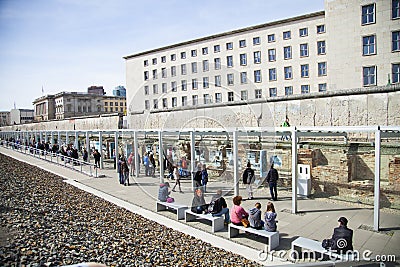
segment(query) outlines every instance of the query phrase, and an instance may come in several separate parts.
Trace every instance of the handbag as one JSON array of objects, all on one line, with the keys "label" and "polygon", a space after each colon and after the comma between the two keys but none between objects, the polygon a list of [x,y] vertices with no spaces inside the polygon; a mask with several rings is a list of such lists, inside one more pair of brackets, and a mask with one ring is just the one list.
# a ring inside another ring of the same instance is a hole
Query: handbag
[{"label": "handbag", "polygon": [[[241,220],[242,225],[246,228],[249,227],[250,223],[247,218],[243,217]],[[238,217],[239,217],[236,211],[235,212]]]},{"label": "handbag", "polygon": [[324,239],[322,242],[322,247],[326,249],[328,249],[332,247],[332,240],[330,239]]},{"label": "handbag", "polygon": [[167,203],[173,203],[174,202],[174,198],[170,197],[169,196],[166,200]]}]

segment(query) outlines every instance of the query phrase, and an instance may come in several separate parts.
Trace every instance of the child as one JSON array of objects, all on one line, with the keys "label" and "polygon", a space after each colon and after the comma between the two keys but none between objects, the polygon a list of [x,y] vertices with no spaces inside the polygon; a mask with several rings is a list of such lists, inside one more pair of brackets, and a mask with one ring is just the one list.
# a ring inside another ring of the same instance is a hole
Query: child
[{"label": "child", "polygon": [[262,221],[261,216],[261,205],[260,203],[256,203],[254,208],[250,209],[249,212],[249,217],[250,227],[260,230],[262,229],[264,225],[264,221]]},{"label": "child", "polygon": [[277,216],[273,203],[269,202],[268,201],[267,208],[265,215],[265,230],[269,232],[276,232],[277,230],[276,220],[275,220]]}]

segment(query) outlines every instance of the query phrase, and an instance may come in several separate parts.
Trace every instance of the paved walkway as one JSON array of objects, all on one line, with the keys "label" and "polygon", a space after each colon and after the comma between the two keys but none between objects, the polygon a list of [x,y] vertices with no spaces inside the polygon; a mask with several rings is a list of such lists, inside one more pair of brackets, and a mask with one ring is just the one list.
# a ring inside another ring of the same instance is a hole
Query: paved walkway
[{"label": "paved walkway", "polygon": [[[280,246],[274,251],[273,265],[290,263],[282,261],[276,257],[286,258],[292,241],[300,236],[318,240],[329,238],[332,234],[333,228],[337,226],[337,219],[341,216],[347,217],[349,221],[349,227],[355,231],[353,240],[354,248],[362,253],[368,250],[372,252],[369,257],[373,258],[377,255],[395,255],[397,260],[400,261],[400,213],[381,211],[381,232],[374,232],[368,229],[373,226],[373,207],[321,199],[301,199],[298,203],[299,214],[290,214],[291,204],[291,192],[280,190],[279,195],[279,200],[274,202],[278,215],[278,229],[280,233]],[[66,178],[71,183],[78,185],[119,205],[134,211],[140,210],[147,218],[155,220],[167,226],[197,237],[216,246],[220,247],[254,260],[258,258],[260,251],[264,249],[265,239],[243,234],[231,241],[227,239],[227,229],[216,233],[211,233],[211,227],[201,222],[177,222],[175,213],[167,212],[155,213],[155,204],[158,192],[159,179],[150,177],[131,178],[131,186],[119,185],[116,171],[107,166],[98,172],[105,175],[101,178],[89,177],[73,170],[1,147],[0,152],[49,171]],[[211,176],[211,180],[207,186],[206,201],[210,200],[212,194],[219,188],[223,189],[229,207],[232,206],[232,184],[213,181]],[[252,208],[256,202],[261,202],[263,212],[269,199],[269,191],[265,188],[260,188],[255,191],[255,200],[245,200],[241,205],[246,209]],[[190,190],[190,180],[183,180],[182,184],[184,193],[173,192],[172,195],[177,203],[191,205],[193,194]],[[239,190],[242,196],[246,196],[246,189],[242,185]],[[271,258],[267,261],[258,261],[264,264],[271,264]],[[169,181],[172,186],[174,181]]]}]

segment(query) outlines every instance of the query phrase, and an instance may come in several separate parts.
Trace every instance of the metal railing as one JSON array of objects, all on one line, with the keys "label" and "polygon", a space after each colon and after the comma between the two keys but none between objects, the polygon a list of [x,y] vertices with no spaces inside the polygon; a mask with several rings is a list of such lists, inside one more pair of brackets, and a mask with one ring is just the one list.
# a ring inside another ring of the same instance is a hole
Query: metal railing
[{"label": "metal railing", "polygon": [[91,177],[98,177],[97,169],[98,169],[96,165],[89,163],[85,161],[66,156],[59,153],[55,153],[51,151],[44,150],[29,146],[22,145],[17,143],[10,142],[2,140],[0,141],[0,145],[6,148],[28,155],[53,163],[69,168]]}]

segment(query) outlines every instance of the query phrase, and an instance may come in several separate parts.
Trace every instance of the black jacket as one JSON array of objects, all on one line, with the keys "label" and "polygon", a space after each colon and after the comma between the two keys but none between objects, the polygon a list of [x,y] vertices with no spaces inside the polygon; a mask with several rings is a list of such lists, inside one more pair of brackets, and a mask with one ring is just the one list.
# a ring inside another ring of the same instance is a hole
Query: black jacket
[{"label": "black jacket", "polygon": [[266,178],[268,183],[276,183],[279,178],[279,175],[277,170],[273,168],[271,168],[268,173]]},{"label": "black jacket", "polygon": [[245,184],[249,184],[253,182],[254,182],[254,170],[248,167],[247,167],[243,173],[242,179],[243,177],[243,183]]},{"label": "black jacket", "polygon": [[353,236],[353,230],[350,229],[345,226],[341,225],[341,226],[334,228],[334,232],[331,239],[332,241],[332,245],[331,250],[335,250],[339,253],[345,253],[346,251],[353,250],[352,240]]}]

